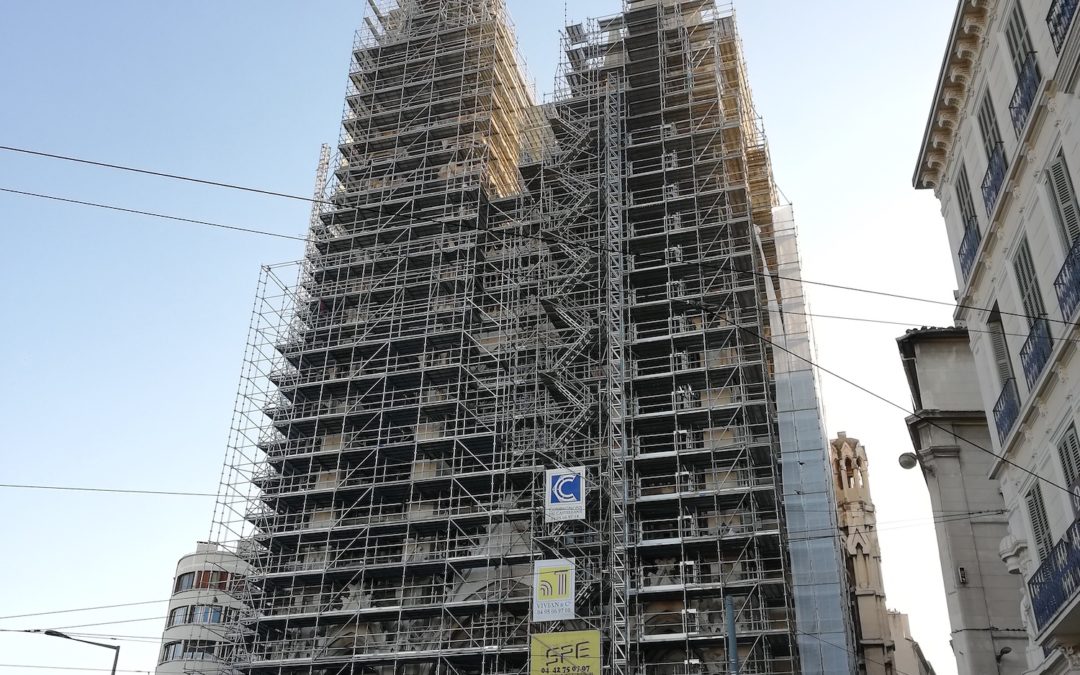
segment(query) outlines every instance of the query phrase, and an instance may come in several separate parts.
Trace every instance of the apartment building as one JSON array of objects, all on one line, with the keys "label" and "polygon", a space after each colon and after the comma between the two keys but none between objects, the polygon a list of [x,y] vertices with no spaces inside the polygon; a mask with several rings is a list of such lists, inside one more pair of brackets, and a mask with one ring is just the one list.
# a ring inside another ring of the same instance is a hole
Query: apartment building
[{"label": "apartment building", "polygon": [[941,204],[957,278],[957,323],[968,328],[984,409],[991,424],[993,451],[999,455],[988,474],[999,483],[1009,515],[1008,534],[1001,543],[1002,558],[1025,579],[1021,615],[1035,648],[1028,652],[1031,673],[1080,672],[1080,529],[1076,500],[1069,495],[1080,477],[1080,447],[1076,427],[1080,362],[1074,361],[1077,311],[1080,301],[1080,219],[1075,188],[1080,166],[1080,103],[1076,95],[1080,33],[1075,0],[966,0],[958,3],[914,176],[915,188],[933,189]]}]

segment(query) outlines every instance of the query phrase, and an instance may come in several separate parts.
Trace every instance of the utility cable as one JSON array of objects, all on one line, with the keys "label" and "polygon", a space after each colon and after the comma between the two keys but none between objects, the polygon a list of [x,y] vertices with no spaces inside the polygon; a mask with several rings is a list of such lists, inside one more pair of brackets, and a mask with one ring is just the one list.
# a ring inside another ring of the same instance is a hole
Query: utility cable
[{"label": "utility cable", "polygon": [[[5,150],[54,158],[187,181],[316,203],[327,203],[322,200],[224,183],[141,169],[5,146],[0,146],[0,150]],[[810,366],[835,377],[866,394],[959,438],[954,432],[923,417],[873,391],[767,339],[753,331],[728,320],[720,314],[720,308],[712,308],[702,303],[682,301],[686,304],[712,313],[737,328],[748,332],[758,339],[807,362]],[[795,281],[801,284],[815,285],[854,292],[859,292],[900,299],[984,311],[992,311],[988,308],[969,305],[963,305],[902,294],[797,278],[731,268],[727,271],[775,279]],[[122,211],[155,217],[165,218],[264,235],[293,239],[308,242],[309,238],[304,238],[175,217],[141,211],[0,188],[0,191]],[[1071,490],[984,447],[963,438],[968,444],[1052,486],[1072,494]],[[1046,318],[1015,314],[1029,319]],[[483,231],[492,232],[486,228],[475,228]],[[707,263],[697,263],[704,269]],[[511,237],[517,233],[507,232]],[[1053,320],[1059,323],[1066,323],[1059,320]],[[572,242],[561,242],[568,245]]]},{"label": "utility cable", "polygon": [[10,146],[0,146],[0,150],[71,162],[170,179],[217,187],[232,189],[264,195],[278,197],[307,202],[315,202],[329,204],[312,198],[275,191],[174,174],[98,161]]},{"label": "utility cable", "polygon": [[960,436],[953,431],[895,402],[852,380],[768,339],[756,332],[729,319],[723,315],[722,308],[700,302],[683,300],[678,302],[708,313],[724,321],[736,329],[744,331],[756,339],[790,355],[804,362],[813,368],[829,375],[876,399],[956,438],[1035,478],[1072,495],[1073,491],[1066,487],[993,451]]},{"label": "utility cable", "polygon": [[140,210],[117,206],[62,197],[7,188],[0,188],[0,192],[91,207],[108,210],[169,220],[229,230],[266,236],[307,242],[307,238],[236,226]]},{"label": "utility cable", "polygon": [[161,600],[134,602],[109,605],[76,608],[14,615],[0,616],[0,620],[5,620],[59,614],[108,609],[169,602],[169,598]]},{"label": "utility cable", "polygon": [[134,623],[161,620],[167,618],[167,616],[155,616],[136,619],[130,619],[111,621],[107,621],[56,627],[49,630],[65,631],[69,629],[110,625],[125,623]]},{"label": "utility cable", "polygon": [[[0,151],[5,151],[129,172],[276,197],[335,207],[339,205],[327,200],[229,183],[99,161],[11,146],[0,145]],[[751,271],[731,269],[735,273],[758,275],[768,278],[799,282],[803,284],[930,304],[988,312],[993,309],[979,306],[919,297],[895,292],[878,290],[828,282],[823,282]],[[1071,325],[1069,321],[1034,316],[1021,313],[1004,312],[999,310],[999,314],[1026,318],[1030,320],[1044,318],[1050,322]],[[84,203],[80,201],[5,189],[1,191],[75,203]],[[258,232],[265,235],[306,241],[311,239],[266,232]],[[352,210],[379,214],[378,210],[371,207],[343,207]],[[418,219],[412,223],[442,225],[438,220]],[[198,222],[187,219],[154,214],[142,214],[188,222]],[[514,232],[509,235],[549,241],[538,235],[519,235]],[[209,223],[198,223],[229,229],[244,230],[248,229]],[[115,209],[132,213],[139,213],[138,211],[116,207]],[[92,203],[83,204],[103,208],[114,208]],[[484,228],[471,228],[482,231],[493,232]],[[592,250],[607,251],[601,248]]]},{"label": "utility cable", "polygon": [[110,668],[97,668],[64,666],[33,665],[25,664],[10,664],[0,663],[0,668],[38,669],[51,670],[78,671],[108,672],[123,673],[134,673],[138,674],[151,675],[152,670],[142,670],[118,669],[114,671]]},{"label": "utility cable", "polygon": [[156,490],[122,489],[74,486],[36,485],[30,484],[0,484],[0,488],[19,489],[31,489],[109,493],[175,496],[196,497],[217,497],[217,493],[210,493]]}]

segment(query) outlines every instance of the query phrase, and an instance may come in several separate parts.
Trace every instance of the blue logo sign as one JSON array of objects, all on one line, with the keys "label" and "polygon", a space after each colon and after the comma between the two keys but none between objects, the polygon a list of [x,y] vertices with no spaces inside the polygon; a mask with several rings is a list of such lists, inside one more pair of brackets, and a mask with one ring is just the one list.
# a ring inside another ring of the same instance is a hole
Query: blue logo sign
[{"label": "blue logo sign", "polygon": [[582,476],[577,473],[566,473],[562,474],[555,474],[550,476],[550,503],[554,504],[569,503],[578,503],[582,501]]}]

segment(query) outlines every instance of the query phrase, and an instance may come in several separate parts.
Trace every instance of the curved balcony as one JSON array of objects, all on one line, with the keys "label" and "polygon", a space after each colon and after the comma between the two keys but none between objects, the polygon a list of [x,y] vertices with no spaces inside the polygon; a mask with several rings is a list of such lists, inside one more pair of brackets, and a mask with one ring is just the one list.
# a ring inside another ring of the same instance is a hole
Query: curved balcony
[{"label": "curved balcony", "polygon": [[1018,75],[1018,80],[1009,105],[1010,114],[1015,133],[1019,137],[1025,128],[1041,82],[1041,76],[1035,52],[1029,52]]}]

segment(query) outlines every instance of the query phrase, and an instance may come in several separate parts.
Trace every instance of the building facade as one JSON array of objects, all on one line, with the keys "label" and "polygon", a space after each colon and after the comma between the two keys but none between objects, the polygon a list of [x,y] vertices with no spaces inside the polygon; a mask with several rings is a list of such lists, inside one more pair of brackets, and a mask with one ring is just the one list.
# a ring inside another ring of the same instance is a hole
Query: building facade
[{"label": "building facade", "polygon": [[915,412],[906,419],[914,450],[913,461],[902,465],[912,468],[918,465],[930,495],[951,628],[951,643],[959,675],[990,673],[1018,675],[1027,671],[1029,642],[1019,608],[1023,581],[1017,568],[1008,569],[1001,559],[1001,546],[1009,543],[1008,513],[998,480],[989,477],[996,458],[979,448],[993,447],[967,330],[960,328],[924,328],[910,330],[897,341]]},{"label": "building facade", "polygon": [[155,674],[160,675],[219,675],[227,672],[228,650],[231,639],[227,634],[227,627],[239,617],[244,607],[238,598],[237,587],[241,584],[249,569],[248,565],[236,555],[212,543],[199,542],[194,552],[183,557],[178,561],[171,591],[159,662]]},{"label": "building facade", "polygon": [[733,16],[708,0],[627,0],[619,14],[566,27],[554,101],[537,106],[517,65],[513,32],[502,0],[404,0],[375,3],[356,41],[338,154],[323,163],[306,257],[297,267],[267,267],[262,278],[214,536],[238,543],[250,568],[242,611],[230,627],[230,668],[250,674],[541,674],[553,662],[563,672],[657,675],[747,673],[845,675],[856,672],[851,625],[827,455],[805,321],[794,227],[773,186],[767,145],[751,99]]},{"label": "building facade", "polygon": [[1009,514],[1009,534],[1002,547],[1008,565],[1022,573],[1025,583],[1021,614],[1037,649],[1030,652],[1033,672],[1078,672],[1080,665],[1080,526],[1070,490],[1080,475],[1080,447],[1076,426],[1080,362],[1075,361],[1076,311],[1080,303],[1080,221],[1075,188],[1080,160],[1080,103],[1076,95],[1080,32],[1077,28],[1077,3],[1071,0],[963,0],[957,8],[914,179],[917,188],[931,188],[939,198],[954,259],[958,286],[957,322],[968,327],[984,408],[992,425],[991,449],[999,456],[989,474],[999,482]]},{"label": "building facade", "polygon": [[865,448],[857,438],[850,438],[843,432],[838,432],[838,437],[830,441],[830,454],[839,525],[842,536],[852,597],[853,612],[861,671],[869,675],[894,675],[897,671],[894,658],[895,640],[891,634],[882,573],[880,546],[877,533],[876,511],[871,497],[867,457]]},{"label": "building facade", "polygon": [[[913,638],[910,631],[909,619],[907,615],[896,611],[888,611],[888,619],[890,632],[894,640],[894,657],[895,669],[898,674],[919,675],[935,675],[935,671],[926,659],[918,643]],[[994,671],[985,671],[991,673]]]}]

